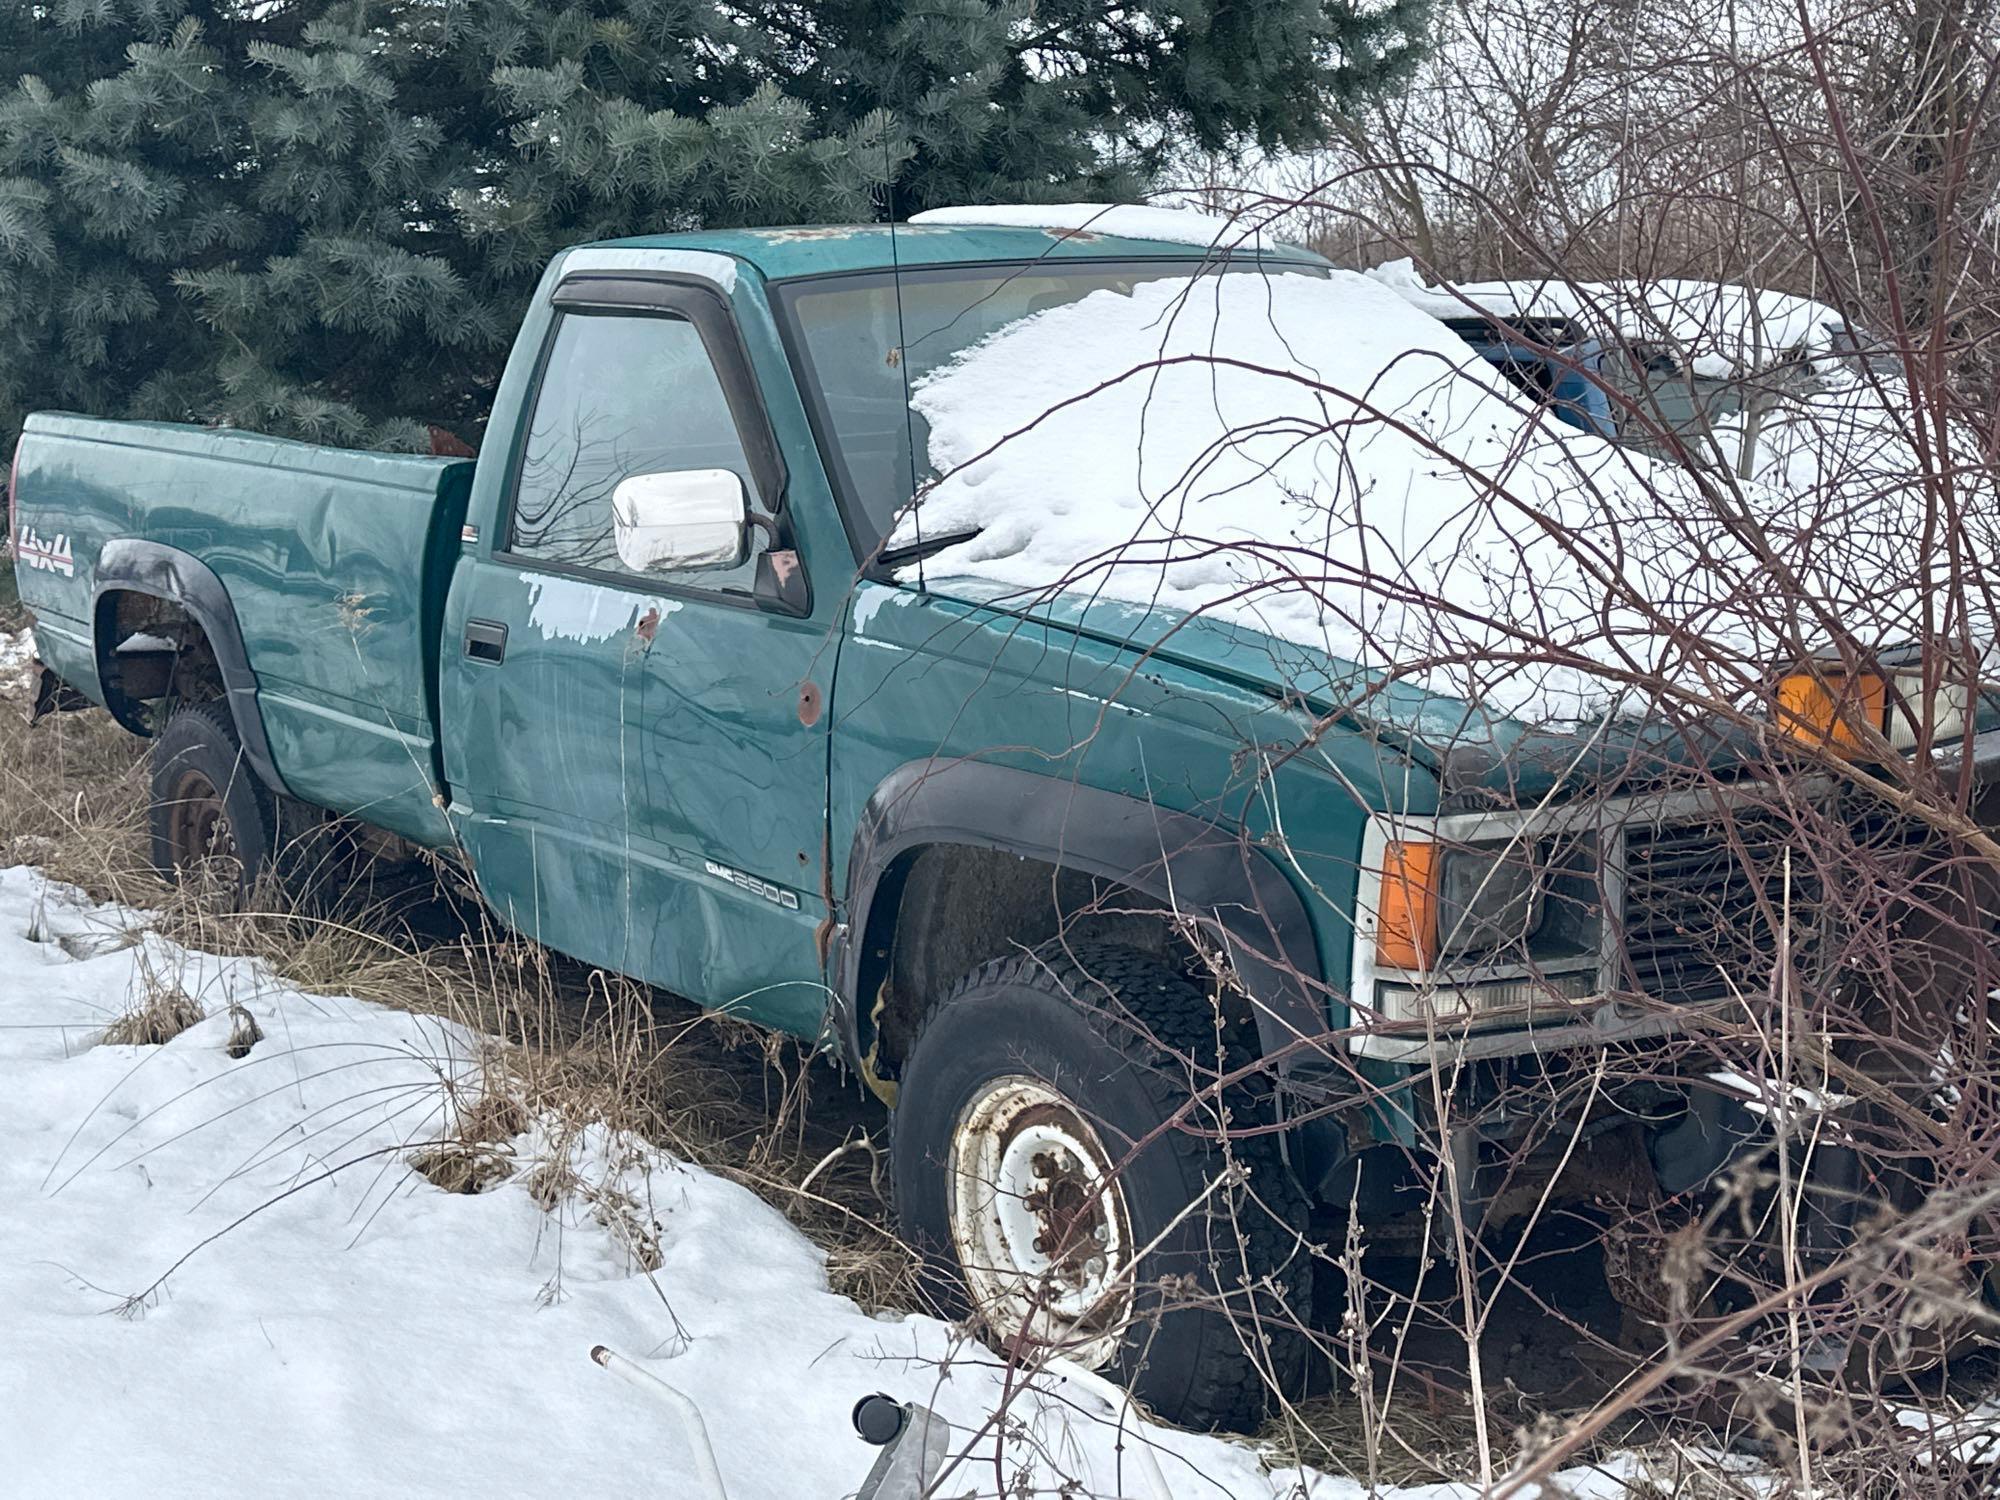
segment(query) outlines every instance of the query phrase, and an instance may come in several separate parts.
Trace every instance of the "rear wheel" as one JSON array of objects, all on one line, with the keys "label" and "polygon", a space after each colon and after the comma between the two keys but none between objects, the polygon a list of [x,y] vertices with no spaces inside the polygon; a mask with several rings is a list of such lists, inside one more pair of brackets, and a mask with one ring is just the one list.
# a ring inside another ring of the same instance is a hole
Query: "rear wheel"
[{"label": "rear wheel", "polygon": [[232,905],[241,905],[271,869],[278,842],[279,821],[276,800],[249,768],[228,711],[215,702],[184,705],[173,714],[155,741],[152,763],[152,793],[149,821],[152,862],[163,877],[180,884],[207,886]]},{"label": "rear wheel", "polygon": [[[1158,1415],[1196,1427],[1248,1428],[1261,1416],[1271,1387],[1295,1389],[1304,1369],[1312,1263],[1304,1241],[1306,1205],[1270,1134],[1241,1134],[1224,1146],[1213,1101],[1189,1104],[1215,1070],[1251,1056],[1238,1029],[1219,1039],[1213,1003],[1203,989],[1161,959],[1129,948],[1102,946],[997,960],[972,972],[932,1009],[905,1061],[893,1123],[891,1162],[895,1201],[904,1234],[964,1291],[965,1302],[1003,1355],[1048,1351],[1119,1376]],[[1260,1106],[1245,1093],[1226,1102],[1238,1130],[1257,1121]]]}]

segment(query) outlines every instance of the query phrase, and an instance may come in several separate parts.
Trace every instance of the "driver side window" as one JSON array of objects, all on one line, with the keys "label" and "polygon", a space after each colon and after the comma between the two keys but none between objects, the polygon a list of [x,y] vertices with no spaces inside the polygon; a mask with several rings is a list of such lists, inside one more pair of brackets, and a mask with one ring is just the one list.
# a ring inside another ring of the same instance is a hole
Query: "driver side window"
[{"label": "driver side window", "polygon": [[730,469],[753,494],[751,472],[718,376],[694,324],[676,316],[568,311],[560,315],[533,406],[515,489],[507,550],[524,558],[645,578],[671,577],[677,582],[709,589],[747,589],[754,574],[754,558],[734,567],[671,574],[637,573],[620,562],[613,527],[612,494],[620,482],[636,475],[695,469]]}]

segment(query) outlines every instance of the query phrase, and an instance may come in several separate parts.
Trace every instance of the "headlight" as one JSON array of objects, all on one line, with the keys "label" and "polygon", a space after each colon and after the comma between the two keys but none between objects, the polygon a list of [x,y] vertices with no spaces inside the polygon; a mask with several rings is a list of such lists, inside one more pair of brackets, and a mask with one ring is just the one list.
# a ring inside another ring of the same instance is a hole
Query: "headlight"
[{"label": "headlight", "polygon": [[1575,953],[1594,951],[1600,929],[1596,840],[1586,833],[1453,844],[1410,840],[1390,841],[1385,846],[1376,925],[1377,965],[1423,971],[1444,962],[1525,962],[1546,952]]},{"label": "headlight", "polygon": [[1541,928],[1546,909],[1544,878],[1535,858],[1537,851],[1532,843],[1522,841],[1495,850],[1447,849],[1439,862],[1436,903],[1437,949],[1442,958],[1494,952],[1524,944]]},{"label": "headlight", "polygon": [[1836,665],[1817,671],[1801,671],[1784,676],[1777,685],[1775,721],[1780,729],[1792,738],[1845,755],[1864,750],[1866,729],[1881,735],[1892,750],[1906,751],[1916,746],[1920,727],[1927,727],[1932,742],[1948,742],[1964,734],[1970,695],[1964,683],[1941,682],[1927,694],[1922,670],[1894,669],[1849,674]]},{"label": "headlight", "polygon": [[1374,934],[1375,1005],[1388,1020],[1413,1020],[1428,1015],[1518,1011],[1548,1002],[1572,1003],[1597,992],[1604,923],[1597,837],[1585,831],[1469,841],[1389,840],[1384,846]]}]

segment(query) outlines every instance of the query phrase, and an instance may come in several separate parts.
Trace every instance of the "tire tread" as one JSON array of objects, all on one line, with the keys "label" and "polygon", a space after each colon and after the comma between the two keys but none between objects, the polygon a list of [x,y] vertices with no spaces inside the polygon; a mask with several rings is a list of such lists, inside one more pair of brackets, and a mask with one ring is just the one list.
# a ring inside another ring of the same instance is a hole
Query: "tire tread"
[{"label": "tire tread", "polygon": [[[1186,1103],[1184,1056],[1214,1059],[1218,1034],[1213,1001],[1200,987],[1152,954],[1120,944],[1079,943],[994,958],[973,969],[927,1007],[917,1027],[907,1066],[917,1067],[924,1037],[939,1013],[973,991],[993,986],[1057,987],[1074,999],[1109,992],[1132,1016],[1117,1016],[1108,1005],[1083,1003],[1075,1007],[1099,1039],[1125,1059],[1164,1119]],[[1257,1202],[1233,1219],[1243,1238],[1243,1271],[1254,1281],[1282,1279],[1287,1306],[1270,1307],[1267,1293],[1257,1296],[1270,1378],[1284,1389],[1297,1389],[1305,1371],[1309,1340],[1289,1320],[1311,1306],[1312,1258],[1302,1242],[1308,1222],[1309,1204],[1285,1160],[1275,1133],[1236,1137],[1229,1149],[1247,1171]],[[1186,1425],[1246,1430],[1265,1409],[1265,1375],[1243,1342],[1241,1320],[1203,1311],[1198,1354],[1181,1408],[1171,1415]],[[1219,1151],[1213,1143],[1192,1132],[1174,1130],[1161,1137],[1195,1179],[1206,1177]],[[1241,1021],[1222,1028],[1225,1064],[1255,1055],[1254,1031]],[[1246,1093],[1225,1103],[1234,1119],[1259,1106]],[[891,1115],[892,1150],[897,1118]]]}]

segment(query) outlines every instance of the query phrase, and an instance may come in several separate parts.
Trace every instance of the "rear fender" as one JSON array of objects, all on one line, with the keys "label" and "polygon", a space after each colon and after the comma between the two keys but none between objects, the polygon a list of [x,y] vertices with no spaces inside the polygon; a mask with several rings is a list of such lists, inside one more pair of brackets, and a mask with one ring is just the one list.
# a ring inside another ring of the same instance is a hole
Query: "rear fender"
[{"label": "rear fender", "polygon": [[[107,595],[129,592],[169,601],[183,610],[204,632],[222,678],[224,699],[251,769],[272,790],[289,794],[272,758],[257,699],[257,681],[249,663],[240,625],[227,591],[215,573],[196,556],[161,543],[139,538],[117,538],[104,544],[94,574],[93,625],[99,668],[119,642],[107,639],[111,609]],[[106,707],[123,726],[135,733],[151,736],[152,729],[133,699],[106,688]]]}]

